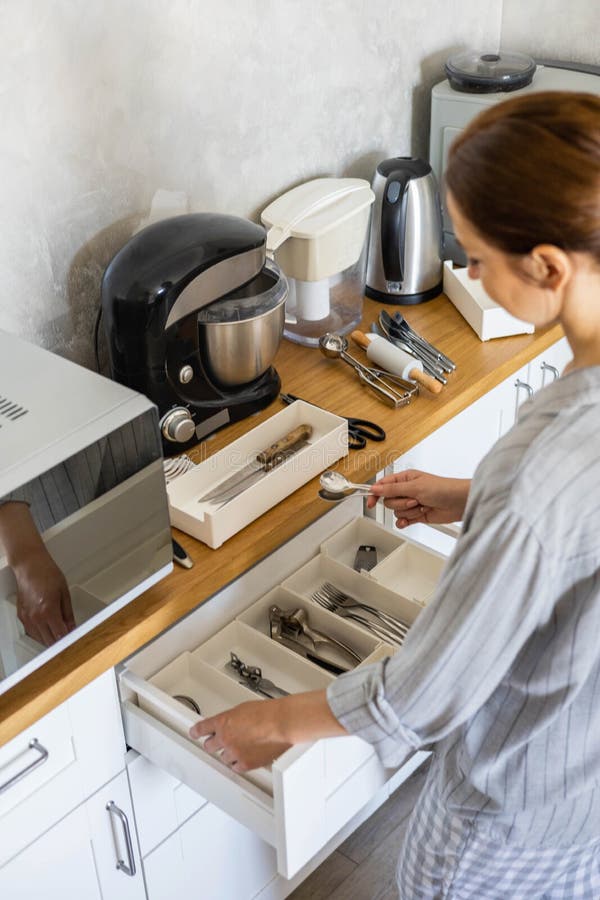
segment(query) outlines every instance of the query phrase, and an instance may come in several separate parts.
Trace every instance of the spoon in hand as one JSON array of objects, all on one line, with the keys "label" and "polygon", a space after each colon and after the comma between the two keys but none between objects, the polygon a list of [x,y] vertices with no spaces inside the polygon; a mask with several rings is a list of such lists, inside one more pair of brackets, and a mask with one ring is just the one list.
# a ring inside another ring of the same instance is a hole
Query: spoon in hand
[{"label": "spoon in hand", "polygon": [[320,478],[320,484],[322,489],[329,495],[338,495],[339,497],[356,492],[367,494],[371,492],[371,485],[365,484],[357,484],[349,481],[345,476],[338,472],[332,471],[327,471],[322,474]]}]

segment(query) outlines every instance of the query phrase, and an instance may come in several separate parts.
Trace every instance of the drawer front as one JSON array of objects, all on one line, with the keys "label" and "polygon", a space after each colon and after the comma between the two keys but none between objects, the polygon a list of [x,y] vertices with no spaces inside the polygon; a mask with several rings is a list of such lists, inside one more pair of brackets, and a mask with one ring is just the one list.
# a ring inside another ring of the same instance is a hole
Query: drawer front
[{"label": "drawer front", "polygon": [[[3,836],[0,846],[0,865],[4,864],[38,836],[124,768],[124,740],[114,674],[109,671],[12,740],[0,748],[0,831]],[[98,733],[97,721],[103,722],[102,735]]]},{"label": "drawer front", "polygon": [[[228,650],[234,650],[254,665],[252,652],[258,653],[266,673],[288,690],[297,690],[287,679],[298,678],[299,655],[280,647],[258,628],[255,618],[268,604],[267,591],[304,566],[299,578],[288,580],[297,605],[309,602],[314,579],[322,577],[309,560],[318,554],[325,539],[347,525],[363,511],[360,504],[345,503],[306,530],[297,540],[290,542],[218,595],[215,607],[222,621],[210,621],[211,610],[201,607],[164,636],[166,652],[162,636],[126,663],[120,683],[127,744],[144,758],[209,801],[276,850],[278,872],[289,880],[303,867],[393,778],[398,785],[426,755],[417,755],[398,773],[383,768],[372,748],[356,737],[339,738],[291,748],[270,767],[245,775],[236,774],[187,736],[189,729],[198,715],[173,698],[184,693],[195,698],[205,715],[212,715],[215,691],[228,698],[223,708],[253,697],[226,676]],[[384,604],[396,596],[365,574],[352,573],[347,578],[362,580]],[[310,679],[321,678],[323,687],[333,676],[312,662],[300,661],[307,669],[305,690],[316,687]],[[422,605],[400,596],[398,603],[410,625]],[[336,563],[326,559],[323,572],[336,572]],[[439,556],[431,554],[432,571],[439,569]],[[379,649],[362,644],[362,656]],[[344,624],[351,636],[342,636],[351,644],[353,625]],[[281,653],[289,654],[289,661],[281,660]],[[353,543],[356,536],[351,526],[349,532]],[[232,700],[234,690],[242,695]]]}]

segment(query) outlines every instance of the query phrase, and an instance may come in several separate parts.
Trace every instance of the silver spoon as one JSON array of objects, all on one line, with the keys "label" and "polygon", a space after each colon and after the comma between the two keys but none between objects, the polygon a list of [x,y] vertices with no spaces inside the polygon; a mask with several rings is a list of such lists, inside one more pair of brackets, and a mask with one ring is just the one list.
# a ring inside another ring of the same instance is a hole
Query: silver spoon
[{"label": "silver spoon", "polygon": [[329,495],[346,495],[350,493],[362,493],[367,494],[371,492],[371,485],[354,483],[349,481],[345,476],[338,472],[332,471],[326,471],[320,477],[320,484],[322,489]]}]

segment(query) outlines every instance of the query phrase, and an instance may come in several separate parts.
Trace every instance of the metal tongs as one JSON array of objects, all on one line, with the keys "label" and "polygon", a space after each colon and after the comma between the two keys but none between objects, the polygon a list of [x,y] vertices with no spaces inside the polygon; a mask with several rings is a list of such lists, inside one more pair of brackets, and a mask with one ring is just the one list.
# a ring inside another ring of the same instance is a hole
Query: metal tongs
[{"label": "metal tongs", "polygon": [[[322,353],[329,358],[340,358],[355,369],[361,382],[377,394],[380,398],[395,408],[407,405],[412,397],[418,392],[418,385],[386,371],[366,366],[347,353],[348,342],[346,338],[336,333],[325,333],[319,340],[319,346]],[[402,388],[401,392],[395,389],[394,384]]]},{"label": "metal tongs", "polygon": [[335,674],[339,674],[349,671],[363,660],[349,645],[310,627],[306,611],[301,608],[286,612],[274,604],[269,611],[270,634],[271,638]]},{"label": "metal tongs", "polygon": [[261,668],[257,666],[249,666],[240,660],[238,656],[232,651],[230,651],[230,660],[227,666],[232,668],[241,679],[239,683],[247,687],[251,690],[266,697],[273,699],[284,696],[288,696],[290,693],[280,688],[269,679],[263,678]]}]

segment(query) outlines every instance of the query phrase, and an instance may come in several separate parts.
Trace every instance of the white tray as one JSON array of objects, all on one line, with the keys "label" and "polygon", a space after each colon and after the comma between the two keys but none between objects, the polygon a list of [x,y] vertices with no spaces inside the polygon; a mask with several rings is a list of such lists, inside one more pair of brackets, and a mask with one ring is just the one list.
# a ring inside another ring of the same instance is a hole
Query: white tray
[{"label": "white tray", "polygon": [[[331,466],[348,452],[347,420],[303,401],[298,400],[191,470],[175,479],[167,485],[170,516],[172,525],[215,548],[318,474]],[[308,445],[251,485],[234,499],[220,508],[209,502],[198,502],[200,497],[255,458],[256,454],[298,426],[305,423],[311,424],[313,432]]]},{"label": "white tray", "polygon": [[493,338],[533,332],[534,326],[511,315],[489,297],[478,280],[470,279],[465,268],[454,269],[452,261],[444,261],[443,288],[444,292],[483,342]]}]

